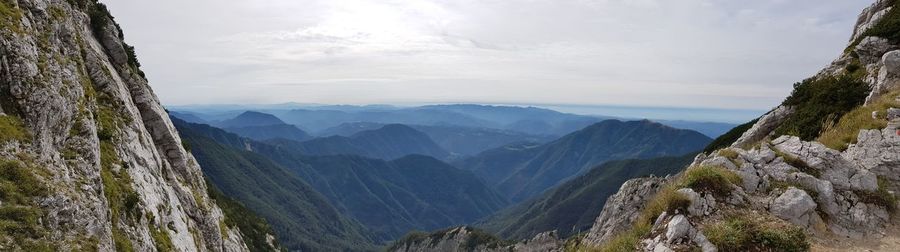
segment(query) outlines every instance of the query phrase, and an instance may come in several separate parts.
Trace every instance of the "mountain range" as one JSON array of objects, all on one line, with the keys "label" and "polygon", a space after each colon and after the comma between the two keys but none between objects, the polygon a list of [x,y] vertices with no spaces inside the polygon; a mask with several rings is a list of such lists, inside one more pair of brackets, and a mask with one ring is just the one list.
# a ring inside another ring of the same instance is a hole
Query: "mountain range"
[{"label": "mountain range", "polygon": [[710,138],[694,131],[677,129],[646,120],[624,122],[616,120],[608,120],[590,126],[545,144],[527,143],[513,145],[486,151],[481,154],[453,163],[458,167],[470,170],[483,178],[502,194],[514,202],[519,202],[536,195],[562,182],[584,173],[595,166],[610,160],[635,159],[682,155],[700,150],[710,142]]},{"label": "mountain range", "polygon": [[[447,125],[438,126],[416,125],[408,125],[411,127],[426,134],[437,144],[453,156],[460,157],[472,156],[486,150],[495,148],[518,142],[547,142],[556,138],[548,135],[541,136],[528,134],[510,130],[495,129],[489,128],[475,128]],[[339,136],[351,136],[357,133],[364,131],[377,129],[385,126],[385,124],[365,122],[358,123],[345,123],[325,130],[319,133],[322,137],[338,135]]]},{"label": "mountain range", "polygon": [[340,136],[323,137],[301,142],[294,141],[274,140],[266,141],[271,144],[291,149],[299,153],[311,156],[349,154],[389,160],[398,158],[408,155],[416,154],[425,155],[441,159],[446,159],[451,155],[438,145],[427,135],[408,126],[399,124],[389,124],[376,129],[358,132],[348,137]]},{"label": "mountain range", "polygon": [[244,139],[216,128],[206,125],[188,123],[177,119],[172,119],[174,124],[183,138],[191,147],[191,151],[202,168],[204,174],[216,188],[224,194],[236,200],[271,223],[281,242],[287,248],[309,251],[324,250],[342,250],[346,249],[363,250],[374,249],[374,239],[369,231],[353,219],[346,217],[321,194],[291,171],[258,154],[242,149]]},{"label": "mountain range", "polygon": [[[275,225],[275,230],[290,231],[298,237],[307,237],[308,232],[289,224],[305,222],[307,231],[319,227],[332,227],[335,239],[348,241],[341,248],[369,248],[376,244],[394,239],[411,230],[429,230],[471,222],[488,215],[506,206],[508,202],[469,171],[458,169],[429,156],[409,155],[390,161],[351,155],[331,155],[309,156],[292,147],[300,143],[280,139],[281,146],[246,138],[206,125],[188,123],[175,119],[176,124],[205,170],[213,173],[208,175],[213,183],[226,194],[239,200],[252,199],[244,204],[267,207],[256,211]],[[329,248],[330,243],[307,245],[306,241],[292,241],[289,236],[283,243],[287,248],[320,247]],[[368,236],[360,236],[356,221],[366,228]],[[302,197],[280,202],[259,202],[268,199],[279,201],[293,197]],[[230,189],[247,187],[254,189],[239,192]],[[343,224],[317,225],[326,221],[333,221]],[[342,218],[353,221],[341,222]],[[342,214],[335,215],[333,209]],[[284,205],[301,204],[293,207]]]},{"label": "mountain range", "polygon": [[[403,124],[411,126],[454,126],[467,128],[503,130],[536,136],[549,136],[558,137],[601,121],[615,118],[601,115],[593,116],[564,113],[548,109],[532,107],[502,106],[464,104],[434,105],[414,107],[374,106],[319,106],[299,108],[295,106],[219,106],[211,105],[199,107],[195,106],[174,107],[173,112],[190,115],[212,124],[233,119],[246,111],[253,111],[271,114],[290,124],[318,136],[345,135],[339,128],[344,124],[350,124],[354,126],[365,126],[365,124]],[[726,123],[679,121],[658,121],[667,125],[679,128],[695,130],[711,137],[716,137],[733,128],[733,124]],[[637,119],[617,118],[621,120],[635,120]]]}]

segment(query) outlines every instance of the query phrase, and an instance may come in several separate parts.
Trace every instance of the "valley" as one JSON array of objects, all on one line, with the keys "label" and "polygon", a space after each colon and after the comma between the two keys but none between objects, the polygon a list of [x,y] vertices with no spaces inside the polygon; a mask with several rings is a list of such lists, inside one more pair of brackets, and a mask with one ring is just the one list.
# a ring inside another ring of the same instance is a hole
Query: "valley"
[{"label": "valley", "polygon": [[[698,151],[712,139],[693,131],[676,129],[649,121],[624,122],[612,119],[598,122],[555,139],[550,139],[553,131],[534,134],[499,128],[474,128],[463,126],[470,121],[458,122],[444,121],[436,125],[411,125],[371,122],[343,123],[326,129],[316,137],[305,137],[304,125],[291,125],[273,114],[251,111],[235,113],[235,117],[218,121],[197,111],[172,111],[172,120],[213,185],[226,195],[242,202],[268,221],[276,231],[287,248],[369,250],[389,243],[413,231],[430,231],[485,221],[485,227],[506,237],[528,237],[535,234],[522,229],[555,228],[584,231],[598,214],[602,199],[612,194],[619,184],[630,178],[653,175],[662,176],[677,173],[689,157],[674,157]],[[469,117],[500,116],[512,108],[463,106],[478,112],[473,115],[453,111]],[[504,116],[507,121],[529,120],[536,121],[549,113],[549,121],[559,120],[561,113],[537,109],[536,115]],[[515,183],[504,180],[527,175],[536,182],[522,183],[530,191],[518,195],[506,187]],[[543,220],[530,220],[542,208],[556,209]],[[470,155],[447,151],[451,149],[485,149],[482,153]],[[305,238],[316,232],[333,237],[318,241]],[[535,164],[544,164],[539,172],[528,171]],[[671,157],[645,162],[636,158]],[[273,127],[294,129],[290,131],[273,130]],[[500,232],[500,222],[509,225]],[[532,228],[532,222],[557,224],[541,224]],[[580,216],[568,211],[581,211]]]}]

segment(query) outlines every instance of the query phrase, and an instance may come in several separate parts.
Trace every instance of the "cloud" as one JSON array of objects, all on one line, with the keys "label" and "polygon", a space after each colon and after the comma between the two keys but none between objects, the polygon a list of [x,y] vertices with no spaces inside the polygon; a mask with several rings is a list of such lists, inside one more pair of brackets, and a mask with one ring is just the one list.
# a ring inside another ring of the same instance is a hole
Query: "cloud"
[{"label": "cloud", "polygon": [[126,31],[126,39],[135,46],[153,86],[165,103],[174,104],[254,102],[258,103],[301,102],[355,104],[372,103],[458,102],[659,106],[717,108],[768,109],[789,93],[792,83],[809,76],[830,61],[845,46],[858,12],[868,3],[842,0],[771,0],[749,1],[711,0],[418,0],[398,1],[330,0],[253,0],[141,1],[107,0],[109,6]]}]

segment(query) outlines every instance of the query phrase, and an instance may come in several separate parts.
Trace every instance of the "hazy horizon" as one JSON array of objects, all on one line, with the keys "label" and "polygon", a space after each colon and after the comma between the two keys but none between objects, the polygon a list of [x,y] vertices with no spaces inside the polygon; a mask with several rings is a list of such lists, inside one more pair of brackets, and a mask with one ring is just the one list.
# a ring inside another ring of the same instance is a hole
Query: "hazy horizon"
[{"label": "hazy horizon", "polygon": [[244,103],[403,104],[464,103],[497,104],[581,104],[587,106],[724,109],[766,111],[787,97],[794,83],[808,77],[835,58],[846,45],[857,12],[870,3],[863,1],[768,0],[758,1],[689,0],[685,1],[640,0],[578,0],[452,1],[438,0],[376,1],[200,0],[187,2],[174,0],[142,1],[105,0],[125,32],[125,40],[134,46],[152,86],[165,104]]},{"label": "hazy horizon", "polygon": [[433,103],[411,104],[332,104],[290,103],[258,104],[205,104],[169,105],[165,107],[177,111],[185,111],[209,113],[225,113],[248,110],[274,110],[297,109],[322,110],[338,107],[352,107],[364,109],[392,108],[399,109],[433,105],[473,105],[492,106],[531,107],[578,115],[614,117],[625,119],[640,119],[663,120],[741,124],[763,115],[767,110],[714,109],[702,108],[652,107],[601,105],[553,104],[497,104],[475,103]]}]

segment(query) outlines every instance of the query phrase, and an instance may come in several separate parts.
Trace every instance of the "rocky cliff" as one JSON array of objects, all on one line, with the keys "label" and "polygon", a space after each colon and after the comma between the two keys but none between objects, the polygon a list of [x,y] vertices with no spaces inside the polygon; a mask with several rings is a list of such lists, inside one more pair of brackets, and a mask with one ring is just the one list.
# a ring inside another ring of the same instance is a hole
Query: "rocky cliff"
[{"label": "rocky cliff", "polygon": [[[896,1],[879,0],[864,10],[860,16],[847,49],[838,58],[813,77],[797,84],[791,96],[780,106],[763,116],[728,147],[699,155],[687,170],[670,181],[654,197],[646,198],[643,191],[637,192],[624,187],[615,198],[638,198],[646,201],[642,209],[632,208],[633,202],[609,202],[601,217],[614,213],[627,217],[637,214],[642,216],[613,238],[608,237],[608,231],[623,225],[595,226],[582,242],[585,248],[594,247],[605,251],[620,249],[652,251],[677,251],[688,249],[707,251],[764,250],[787,251],[806,251],[812,246],[825,247],[837,240],[852,244],[860,238],[874,239],[896,234],[887,233],[898,205],[894,191],[900,186],[900,126],[900,94],[898,90],[900,73],[900,10],[895,10]],[[861,96],[852,95],[856,82],[865,89]],[[607,225],[608,220],[598,218],[597,225]],[[841,103],[851,104],[843,107],[835,105]],[[622,209],[634,209],[622,214]]]},{"label": "rocky cliff", "polygon": [[122,32],[104,7],[93,0],[0,0],[0,137],[0,220],[0,250],[163,251],[247,251],[239,230],[225,225],[223,213],[210,198],[199,166],[185,149],[166,112],[144,78],[132,47],[124,43]]}]

